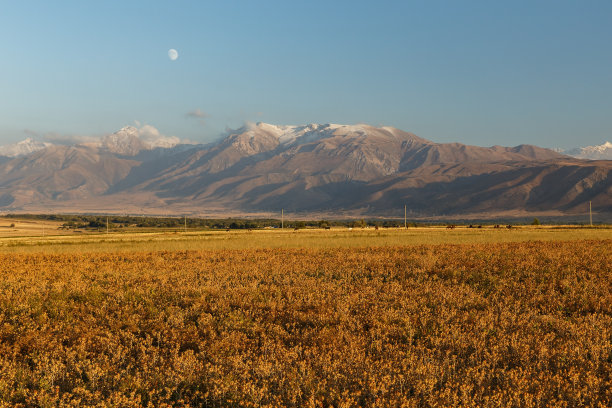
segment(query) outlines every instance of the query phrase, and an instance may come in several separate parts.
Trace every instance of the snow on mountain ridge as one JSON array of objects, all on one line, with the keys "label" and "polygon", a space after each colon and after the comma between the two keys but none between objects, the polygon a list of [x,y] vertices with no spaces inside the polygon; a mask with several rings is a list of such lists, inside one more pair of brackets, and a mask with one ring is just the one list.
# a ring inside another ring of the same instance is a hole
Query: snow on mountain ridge
[{"label": "snow on mountain ridge", "polygon": [[17,157],[29,154],[43,149],[47,147],[52,146],[52,143],[37,141],[33,139],[28,137],[22,141],[4,146],[0,146],[0,156],[11,157]]},{"label": "snow on mountain ridge", "polygon": [[601,152],[605,151],[609,149],[612,149],[612,143],[607,141],[603,144],[598,146],[589,146],[593,148],[593,150]]},{"label": "snow on mountain ridge", "polygon": [[612,143],[606,140],[602,145],[590,146],[576,148],[564,150],[562,149],[554,149],[563,154],[582,159],[599,160],[612,160]]},{"label": "snow on mountain ridge", "polygon": [[[315,123],[304,125],[275,125],[262,122],[254,124],[249,124],[244,128],[253,138],[257,130],[263,131],[272,134],[278,138],[280,144],[284,145],[295,144],[303,144],[330,137],[335,135],[337,130],[341,129],[349,133],[359,133],[365,135],[367,132],[366,128],[368,125],[359,124],[355,125],[329,124],[315,124]],[[234,132],[239,133],[241,129]]]},{"label": "snow on mountain ridge", "polygon": [[139,151],[146,149],[146,146],[140,141],[138,133],[139,133],[138,129],[132,126],[126,126],[118,131],[106,136],[101,139],[101,147],[113,153],[132,156],[138,154]]},{"label": "snow on mountain ridge", "polygon": [[157,148],[171,148],[181,143],[180,138],[173,136],[164,136],[154,127],[150,125],[145,125],[139,128],[132,126],[126,126],[114,133],[106,136],[101,139],[100,146],[114,153],[132,156],[137,154],[143,150],[151,150]]}]

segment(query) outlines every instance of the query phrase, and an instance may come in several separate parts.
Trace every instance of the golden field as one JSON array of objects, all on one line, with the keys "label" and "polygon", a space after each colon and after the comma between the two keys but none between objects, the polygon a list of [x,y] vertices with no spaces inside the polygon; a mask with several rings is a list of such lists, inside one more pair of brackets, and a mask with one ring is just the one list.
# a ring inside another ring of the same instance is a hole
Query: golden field
[{"label": "golden field", "polygon": [[330,230],[318,229],[301,229],[296,232],[292,229],[232,230],[186,229],[145,229],[139,228],[111,229],[109,233],[103,231],[79,231],[59,229],[60,224],[52,221],[30,221],[23,223],[18,220],[9,220],[16,228],[3,228],[0,219],[0,253],[42,253],[137,252],[189,250],[251,249],[264,248],[311,248],[315,249],[418,245],[425,244],[458,244],[546,241],[589,240],[612,239],[612,228],[603,226],[593,228],[576,226],[515,226],[511,229],[495,229],[490,224],[480,229],[460,226],[450,230],[443,226],[435,227],[383,228],[354,228],[334,227]]},{"label": "golden field", "polygon": [[81,237],[25,237],[0,239],[0,406],[339,406],[517,406],[612,406],[612,241],[609,230],[570,229],[458,230],[438,230],[296,231],[208,232],[88,235]]}]

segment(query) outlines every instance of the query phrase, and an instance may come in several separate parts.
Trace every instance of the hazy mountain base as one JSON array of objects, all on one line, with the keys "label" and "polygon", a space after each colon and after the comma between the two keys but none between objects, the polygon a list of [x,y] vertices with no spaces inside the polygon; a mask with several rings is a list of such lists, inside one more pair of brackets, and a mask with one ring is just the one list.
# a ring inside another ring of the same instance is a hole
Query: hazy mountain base
[{"label": "hazy mountain base", "polygon": [[[242,218],[246,219],[281,218],[281,211],[253,211],[214,207],[198,207],[177,203],[166,205],[158,199],[155,204],[155,198],[147,197],[146,207],[135,204],[132,196],[115,196],[70,203],[49,203],[45,205],[27,205],[18,213],[45,214],[94,214],[166,217],[171,216],[180,216],[214,218]],[[558,224],[589,224],[588,206],[583,212],[566,213],[559,211],[538,211],[516,210],[428,215],[419,213],[408,207],[406,213],[408,222],[457,223],[515,223],[524,224],[531,223],[536,216],[541,223]],[[325,220],[368,219],[393,220],[404,221],[404,207],[378,212],[367,208],[350,210],[326,211],[291,211],[283,209],[285,220]],[[612,224],[612,212],[594,211],[592,215],[594,224]],[[10,213],[0,210],[0,214]]]}]

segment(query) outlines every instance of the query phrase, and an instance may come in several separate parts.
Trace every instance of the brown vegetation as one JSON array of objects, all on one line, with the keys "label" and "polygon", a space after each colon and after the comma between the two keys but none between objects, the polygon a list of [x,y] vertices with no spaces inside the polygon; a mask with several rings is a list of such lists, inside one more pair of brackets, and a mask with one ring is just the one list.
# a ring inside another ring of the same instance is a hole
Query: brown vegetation
[{"label": "brown vegetation", "polygon": [[592,241],[448,245],[353,249],[264,249],[102,254],[0,255],[0,405],[13,406],[520,406],[610,406],[612,402],[612,298],[610,240]]}]

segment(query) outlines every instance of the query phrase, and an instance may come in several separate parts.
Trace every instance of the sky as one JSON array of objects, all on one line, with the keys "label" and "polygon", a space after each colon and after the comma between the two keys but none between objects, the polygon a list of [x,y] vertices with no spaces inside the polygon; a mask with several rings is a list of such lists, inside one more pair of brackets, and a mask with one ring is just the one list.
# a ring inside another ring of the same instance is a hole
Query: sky
[{"label": "sky", "polygon": [[[530,144],[564,148],[600,144],[612,137],[612,1],[566,1],[448,1],[434,0],[412,1],[151,1],[0,1],[0,146],[30,137],[42,140],[66,140],[109,134],[127,125],[155,127],[161,134],[199,142],[213,141],[225,131],[253,122],[293,125],[312,123],[367,124],[393,126],[437,142],[458,142],[482,146]],[[168,56],[169,49],[176,49],[179,57],[173,61]]]}]

